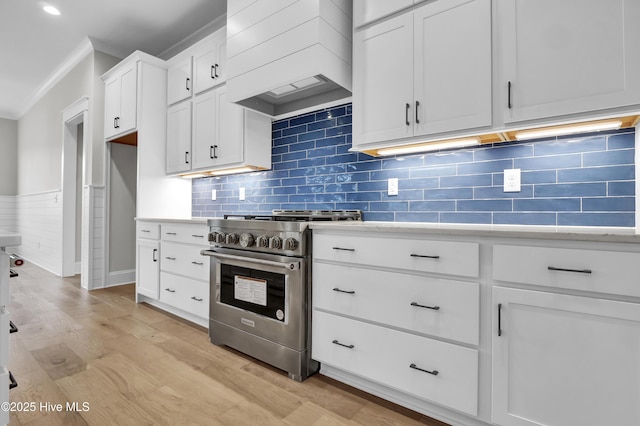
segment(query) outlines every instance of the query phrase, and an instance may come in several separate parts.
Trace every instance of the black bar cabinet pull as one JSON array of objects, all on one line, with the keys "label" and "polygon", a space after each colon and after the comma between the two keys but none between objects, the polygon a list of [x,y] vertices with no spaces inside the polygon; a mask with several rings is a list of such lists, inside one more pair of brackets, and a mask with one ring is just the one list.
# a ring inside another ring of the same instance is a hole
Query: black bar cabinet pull
[{"label": "black bar cabinet pull", "polygon": [[167,288],[164,290],[171,293],[175,293],[175,290],[173,289]]},{"label": "black bar cabinet pull", "polygon": [[416,370],[430,374],[435,376],[439,374],[439,371],[435,370],[430,371],[428,370],[417,367],[416,364],[412,363],[409,367]]},{"label": "black bar cabinet pull", "polygon": [[573,272],[576,273],[591,274],[593,270],[587,269],[575,269],[561,268],[550,266],[548,266],[548,270],[553,271]]},{"label": "black bar cabinet pull", "polygon": [[430,306],[419,304],[415,302],[413,302],[412,301],[411,306],[423,308],[434,310],[440,310],[440,307],[438,306]]},{"label": "black bar cabinet pull", "polygon": [[216,151],[218,147],[217,145],[214,145],[210,146],[210,158],[213,159],[218,159]]},{"label": "black bar cabinet pull", "polygon": [[192,261],[191,263],[195,265],[203,265],[203,263],[201,262]]},{"label": "black bar cabinet pull", "polygon": [[199,302],[202,302],[203,300],[202,298],[198,298],[194,296],[192,296],[191,299]]},{"label": "black bar cabinet pull", "polygon": [[214,65],[215,69],[215,78],[218,78],[219,77],[217,71],[219,65],[217,64]]},{"label": "black bar cabinet pull", "polygon": [[159,249],[153,249],[153,262],[157,262],[158,260],[157,256],[158,250]]},{"label": "black bar cabinet pull", "polygon": [[186,78],[186,82],[185,87],[188,92],[190,90],[189,83],[190,82],[190,78]]},{"label": "black bar cabinet pull", "polygon": [[172,235],[174,236],[178,234],[175,232],[166,232],[166,235]]},{"label": "black bar cabinet pull", "polygon": [[349,294],[355,294],[355,291],[351,290],[350,291],[344,290],[341,289],[336,287],[337,288],[333,288],[333,291]]},{"label": "black bar cabinet pull", "polygon": [[498,304],[498,336],[500,336],[502,335],[501,322],[501,312],[502,304]]},{"label": "black bar cabinet pull", "polygon": [[197,238],[204,238],[204,235],[202,235],[192,234],[192,237]]},{"label": "black bar cabinet pull", "polygon": [[434,259],[438,259],[441,257],[438,255],[424,255],[414,254],[410,254],[411,257],[425,258]]},{"label": "black bar cabinet pull", "polygon": [[420,123],[418,115],[418,109],[420,104],[419,101],[416,101],[415,104],[415,120],[416,124],[418,124]]},{"label": "black bar cabinet pull", "polygon": [[142,229],[141,232],[148,233],[152,232],[150,230]]},{"label": "black bar cabinet pull", "polygon": [[332,248],[333,250],[346,251],[354,252],[355,250],[356,249],[349,248],[333,247]]},{"label": "black bar cabinet pull", "polygon": [[332,343],[349,349],[353,349],[355,346],[351,344],[352,345],[348,345],[341,343],[337,340],[333,340]]},{"label": "black bar cabinet pull", "polygon": [[170,260],[177,260],[175,259],[177,258],[173,257],[166,256],[165,259]]},{"label": "black bar cabinet pull", "polygon": [[511,109],[512,107],[511,98],[511,94],[512,84],[510,80],[508,83],[508,108]]},{"label": "black bar cabinet pull", "polygon": [[211,65],[211,70],[210,77],[213,79],[215,79],[214,72],[215,65]]},{"label": "black bar cabinet pull", "polygon": [[406,103],[405,116],[406,125],[408,126],[410,125],[409,118],[409,114],[410,104],[408,103]]},{"label": "black bar cabinet pull", "polygon": [[188,155],[189,157],[189,152],[187,152],[189,151],[185,152],[185,164],[189,164],[189,160]]},{"label": "black bar cabinet pull", "polygon": [[10,380],[9,389],[13,389],[17,387],[18,385],[18,384],[13,375],[10,371],[9,373],[9,378]]},{"label": "black bar cabinet pull", "polygon": [[15,333],[19,331],[17,327],[11,320],[10,323],[10,334],[13,333]]}]

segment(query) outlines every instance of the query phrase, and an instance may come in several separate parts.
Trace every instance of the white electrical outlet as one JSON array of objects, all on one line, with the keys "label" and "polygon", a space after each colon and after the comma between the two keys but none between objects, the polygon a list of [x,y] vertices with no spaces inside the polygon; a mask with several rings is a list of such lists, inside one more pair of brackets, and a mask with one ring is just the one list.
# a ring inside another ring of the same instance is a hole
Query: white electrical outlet
[{"label": "white electrical outlet", "polygon": [[521,192],[521,169],[504,169],[504,179],[503,188],[504,192]]},{"label": "white electrical outlet", "polygon": [[214,189],[212,189],[211,192],[211,200],[214,201],[217,199],[217,191]]},{"label": "white electrical outlet", "polygon": [[239,188],[239,199],[240,201],[244,201],[245,199],[245,189],[246,188],[243,187]]},{"label": "white electrical outlet", "polygon": [[388,181],[388,195],[391,196],[398,195],[398,186],[399,188],[398,178],[389,178]]}]

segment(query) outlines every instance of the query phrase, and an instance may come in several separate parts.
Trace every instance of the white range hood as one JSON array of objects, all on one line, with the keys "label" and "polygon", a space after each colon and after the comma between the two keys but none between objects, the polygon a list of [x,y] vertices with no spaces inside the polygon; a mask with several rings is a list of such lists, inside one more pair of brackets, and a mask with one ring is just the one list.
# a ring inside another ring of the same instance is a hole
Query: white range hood
[{"label": "white range hood", "polygon": [[227,13],[227,93],[231,101],[272,116],[277,116],[351,96],[352,78],[352,2],[348,0],[255,0],[246,2],[229,1]]}]

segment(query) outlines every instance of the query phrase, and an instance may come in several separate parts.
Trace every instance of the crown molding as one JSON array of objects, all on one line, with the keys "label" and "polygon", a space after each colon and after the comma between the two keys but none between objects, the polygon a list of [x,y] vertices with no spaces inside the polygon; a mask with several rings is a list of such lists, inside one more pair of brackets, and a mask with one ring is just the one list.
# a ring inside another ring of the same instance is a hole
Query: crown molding
[{"label": "crown molding", "polygon": [[158,57],[165,60],[172,58],[183,51],[209,35],[222,28],[226,25],[226,20],[227,14],[224,13],[195,32],[167,49],[159,54]]},{"label": "crown molding", "polygon": [[76,66],[88,55],[94,51],[94,47],[88,37],[85,37],[81,43],[77,46],[47,78],[32,95],[22,106],[18,111],[16,119],[21,118],[57,84]]}]

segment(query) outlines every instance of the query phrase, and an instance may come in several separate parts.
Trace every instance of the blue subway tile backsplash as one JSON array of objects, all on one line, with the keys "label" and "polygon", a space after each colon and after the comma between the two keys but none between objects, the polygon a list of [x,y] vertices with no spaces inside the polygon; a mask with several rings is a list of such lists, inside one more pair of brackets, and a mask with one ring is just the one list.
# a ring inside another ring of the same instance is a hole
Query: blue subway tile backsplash
[{"label": "blue subway tile backsplash", "polygon": [[[522,142],[512,142],[481,147],[393,157],[375,158],[363,153],[348,152],[351,145],[351,105],[347,104],[272,122],[272,170],[229,176],[193,179],[193,217],[218,217],[233,213],[269,213],[274,209],[361,209],[365,220],[412,222],[535,225],[635,227],[635,134],[633,129]],[[503,170],[521,168],[521,192],[504,192],[502,186],[504,181]],[[387,195],[388,178],[399,178],[399,195]],[[246,201],[238,201],[240,187],[245,187]],[[212,188],[217,190],[217,201],[210,200]]]}]

